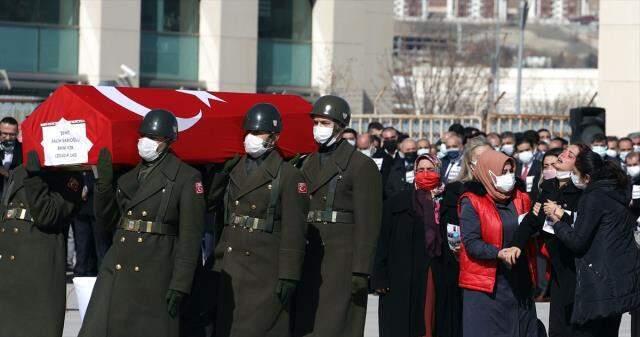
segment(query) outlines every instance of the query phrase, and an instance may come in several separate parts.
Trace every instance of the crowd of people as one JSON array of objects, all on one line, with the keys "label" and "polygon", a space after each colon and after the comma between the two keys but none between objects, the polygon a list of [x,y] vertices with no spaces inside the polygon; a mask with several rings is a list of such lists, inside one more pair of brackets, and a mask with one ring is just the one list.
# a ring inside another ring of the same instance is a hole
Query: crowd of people
[{"label": "crowd of people", "polygon": [[[285,160],[276,149],[282,126],[279,110],[270,104],[258,104],[247,112],[243,127],[245,153],[221,163],[192,168],[172,153],[171,146],[177,139],[177,120],[171,112],[153,109],[142,121],[138,146],[141,163],[134,168],[114,168],[108,148],[102,149],[94,171],[65,171],[42,168],[36,151],[27,153],[23,164],[17,121],[10,117],[0,120],[2,204],[0,237],[0,302],[9,304],[0,306],[0,336],[61,336],[64,319],[64,286],[69,226],[74,230],[74,276],[98,276],[79,336],[297,336],[363,336],[368,293],[379,298],[379,333],[381,337],[452,337],[513,336],[617,336],[623,312],[632,312],[632,336],[640,335],[640,330],[640,237],[640,132],[621,138],[596,133],[589,144],[571,143],[545,129],[487,134],[475,128],[454,124],[439,139],[413,139],[395,128],[372,122],[364,134],[348,128],[351,113],[347,102],[337,96],[325,96],[316,101],[311,115],[318,152]],[[535,301],[550,301],[549,322],[538,320]]]}]

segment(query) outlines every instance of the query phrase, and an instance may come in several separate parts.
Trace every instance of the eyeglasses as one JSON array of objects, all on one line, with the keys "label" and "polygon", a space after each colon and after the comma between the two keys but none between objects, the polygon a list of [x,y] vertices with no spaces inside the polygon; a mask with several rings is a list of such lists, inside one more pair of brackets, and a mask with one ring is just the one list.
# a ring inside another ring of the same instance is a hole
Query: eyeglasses
[{"label": "eyeglasses", "polygon": [[0,132],[0,136],[7,137],[17,137],[17,133],[10,133],[4,132]]}]

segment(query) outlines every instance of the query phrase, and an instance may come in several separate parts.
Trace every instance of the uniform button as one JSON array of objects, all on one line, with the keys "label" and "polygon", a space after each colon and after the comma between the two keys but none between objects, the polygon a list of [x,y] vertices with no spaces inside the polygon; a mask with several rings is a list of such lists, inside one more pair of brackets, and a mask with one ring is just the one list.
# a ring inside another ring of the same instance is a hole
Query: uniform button
[{"label": "uniform button", "polygon": [[256,205],[251,205],[251,209],[255,210],[257,208]]},{"label": "uniform button", "polygon": [[236,207],[237,206],[239,205],[239,201],[237,199],[235,202]]},{"label": "uniform button", "polygon": [[5,232],[5,228],[1,228],[0,231],[0,232],[4,233]]},{"label": "uniform button", "polygon": [[14,228],[13,231],[14,233],[18,233],[19,231],[19,229],[18,228]]},{"label": "uniform button", "polygon": [[131,216],[132,215],[132,211],[130,209],[127,214],[127,215]]},{"label": "uniform button", "polygon": [[326,201],[328,199],[326,198],[328,197],[324,196],[322,197],[323,201]]},{"label": "uniform button", "polygon": [[137,241],[138,243],[142,243],[143,241],[142,237],[138,237]]},{"label": "uniform button", "polygon": [[122,266],[120,264],[116,264],[115,268],[117,269],[115,270],[121,270]]},{"label": "uniform button", "polygon": [[24,207],[24,204],[22,203],[20,203],[20,207]]},{"label": "uniform button", "polygon": [[228,253],[231,253],[233,251],[232,247],[228,247],[227,250]]},{"label": "uniform button", "polygon": [[124,236],[123,235],[120,239],[120,242],[125,242],[125,240],[126,240]]},{"label": "uniform button", "polygon": [[2,259],[2,255],[0,253],[0,261]]},{"label": "uniform button", "polygon": [[11,261],[15,260],[15,256],[13,255],[11,255],[10,258]]},{"label": "uniform button", "polygon": [[250,256],[252,254],[248,251],[246,251],[245,254],[246,256]]},{"label": "uniform button", "polygon": [[135,272],[139,272],[140,270],[141,269],[137,266],[135,266],[134,269]]},{"label": "uniform button", "polygon": [[165,193],[165,189],[163,187],[162,192],[163,193]]},{"label": "uniform button", "polygon": [[270,190],[272,189],[272,185],[270,184],[266,187]]},{"label": "uniform button", "polygon": [[147,216],[147,212],[145,211],[143,211],[142,214],[143,218],[145,216]]}]

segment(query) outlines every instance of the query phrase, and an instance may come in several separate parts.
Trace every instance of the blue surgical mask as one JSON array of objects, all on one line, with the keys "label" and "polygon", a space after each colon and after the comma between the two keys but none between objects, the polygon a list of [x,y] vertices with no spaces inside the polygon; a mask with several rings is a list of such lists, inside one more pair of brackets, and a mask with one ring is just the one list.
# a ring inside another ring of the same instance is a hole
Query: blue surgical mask
[{"label": "blue surgical mask", "polygon": [[455,160],[459,158],[460,154],[460,152],[458,148],[450,148],[446,150],[447,156],[450,160]]}]

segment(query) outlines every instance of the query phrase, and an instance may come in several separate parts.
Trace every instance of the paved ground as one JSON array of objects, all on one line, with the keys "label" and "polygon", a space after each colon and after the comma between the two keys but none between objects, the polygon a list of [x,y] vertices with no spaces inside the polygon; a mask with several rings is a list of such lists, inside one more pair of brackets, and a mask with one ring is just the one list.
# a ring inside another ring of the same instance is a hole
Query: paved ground
[{"label": "paved ground", "polygon": [[[79,313],[77,309],[77,302],[72,287],[69,286],[68,291],[68,307],[65,324],[64,337],[76,337],[80,327],[80,320]],[[366,327],[365,328],[365,337],[378,337],[377,318],[377,309],[378,299],[374,296],[369,296],[369,300]],[[624,315],[620,331],[620,337],[630,337],[630,319],[629,315]],[[546,324],[548,321],[548,314],[549,306],[545,303],[539,303],[537,306],[538,317]]]}]

